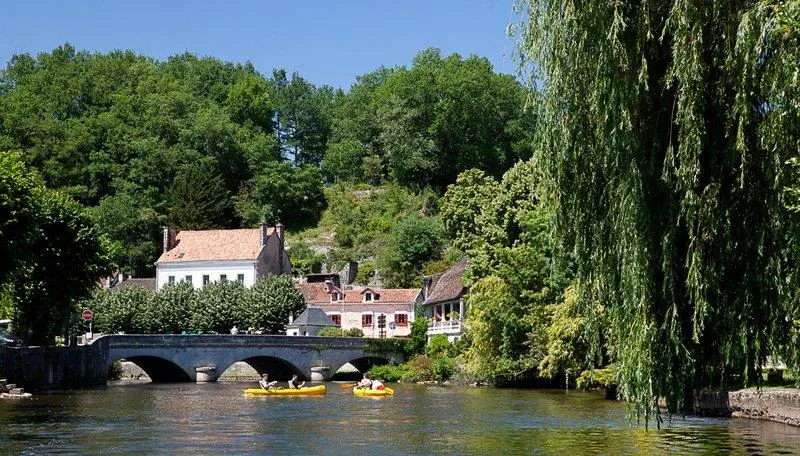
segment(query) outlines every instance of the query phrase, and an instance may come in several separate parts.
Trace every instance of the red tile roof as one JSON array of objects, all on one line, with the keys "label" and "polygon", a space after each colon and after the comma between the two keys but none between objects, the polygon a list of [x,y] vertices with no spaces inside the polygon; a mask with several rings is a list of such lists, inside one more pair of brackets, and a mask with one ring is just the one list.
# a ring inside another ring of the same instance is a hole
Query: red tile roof
[{"label": "red tile roof", "polygon": [[[419,297],[422,290],[418,288],[408,289],[370,288],[355,287],[339,291],[344,294],[344,299],[339,301],[331,301],[331,297],[325,283],[304,283],[296,285],[309,305],[319,306],[328,311],[330,307],[335,310],[339,309],[343,306],[350,309],[354,306],[368,306],[372,309],[378,306],[395,307],[399,305],[410,305],[413,311],[413,305]],[[379,296],[372,301],[363,302],[363,292],[366,288]]]},{"label": "red tile roof", "polygon": [[[260,228],[253,229],[208,230],[196,231],[181,231],[177,233],[175,246],[161,255],[157,263],[169,263],[195,261],[257,260],[262,248]],[[274,228],[269,228],[266,235],[270,235],[274,232]]]}]

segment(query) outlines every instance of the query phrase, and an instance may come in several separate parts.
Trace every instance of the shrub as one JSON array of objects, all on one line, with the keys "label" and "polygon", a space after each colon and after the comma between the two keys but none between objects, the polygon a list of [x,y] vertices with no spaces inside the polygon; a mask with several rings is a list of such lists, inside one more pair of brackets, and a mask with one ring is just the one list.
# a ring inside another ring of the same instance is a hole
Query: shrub
[{"label": "shrub", "polygon": [[587,370],[583,371],[576,380],[576,384],[577,388],[584,390],[595,388],[611,389],[616,387],[615,374],[613,364],[603,369]]},{"label": "shrub", "polygon": [[365,341],[365,351],[380,354],[397,353],[406,354],[407,352],[408,341],[404,339],[393,338],[383,339],[370,338]]},{"label": "shrub", "polygon": [[411,355],[421,354],[425,352],[425,348],[427,344],[427,338],[428,322],[427,318],[422,315],[417,315],[415,319],[411,324],[410,337],[407,344],[408,350],[408,354]]},{"label": "shrub", "polygon": [[447,355],[449,351],[451,345],[448,340],[447,336],[444,334],[439,334],[432,336],[426,348],[426,353],[429,357],[434,358]]},{"label": "shrub", "polygon": [[118,380],[121,378],[123,371],[121,362],[118,360],[112,363],[108,368],[107,373],[107,380]]},{"label": "shrub", "polygon": [[386,382],[396,382],[401,380],[406,373],[407,369],[405,365],[398,365],[388,364],[386,365],[374,366],[366,373],[372,378],[376,378]]},{"label": "shrub", "polygon": [[456,364],[455,359],[447,356],[440,356],[434,360],[433,367],[433,374],[437,381],[441,381],[448,380],[454,373]]},{"label": "shrub", "polygon": [[410,359],[405,365],[406,371],[402,377],[402,382],[409,382],[430,381],[435,380],[434,367],[433,369],[434,361],[426,355],[417,355]]},{"label": "shrub", "polygon": [[344,335],[341,329],[336,327],[326,327],[319,331],[317,336],[322,337],[343,337]]},{"label": "shrub", "polygon": [[360,338],[364,337],[364,334],[362,329],[358,328],[351,328],[344,331],[345,338],[346,337],[353,337]]},{"label": "shrub", "polygon": [[355,282],[358,284],[369,285],[375,274],[375,270],[376,266],[374,260],[365,260],[360,264],[356,275]]},{"label": "shrub", "polygon": [[304,276],[310,273],[317,273],[321,272],[322,266],[326,259],[325,255],[316,252],[305,242],[299,241],[292,246],[287,252],[290,258],[292,266],[292,273],[296,276]]}]

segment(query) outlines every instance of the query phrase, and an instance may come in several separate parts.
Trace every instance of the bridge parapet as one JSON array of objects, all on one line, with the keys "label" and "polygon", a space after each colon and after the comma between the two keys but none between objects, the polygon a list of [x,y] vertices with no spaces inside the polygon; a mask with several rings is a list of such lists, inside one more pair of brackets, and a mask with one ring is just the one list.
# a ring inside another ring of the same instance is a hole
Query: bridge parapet
[{"label": "bridge parapet", "polygon": [[102,336],[96,339],[92,343],[103,341],[108,343],[109,348],[154,346],[165,347],[180,347],[201,345],[205,347],[223,346],[227,347],[244,346],[248,347],[259,346],[310,348],[314,349],[321,348],[365,350],[367,342],[364,338],[337,337],[291,336],[269,335],[206,335],[148,334],[140,335],[124,334],[126,335],[113,334]]}]

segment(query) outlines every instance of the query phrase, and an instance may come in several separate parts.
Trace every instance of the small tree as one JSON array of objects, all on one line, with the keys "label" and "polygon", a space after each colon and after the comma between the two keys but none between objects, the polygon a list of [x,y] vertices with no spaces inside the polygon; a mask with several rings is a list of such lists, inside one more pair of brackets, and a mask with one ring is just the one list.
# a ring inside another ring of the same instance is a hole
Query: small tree
[{"label": "small tree", "polygon": [[396,287],[414,286],[421,281],[421,272],[425,263],[441,256],[442,248],[442,234],[439,222],[435,219],[417,216],[411,216],[397,223],[391,232],[389,244],[379,257],[378,262],[381,274],[389,286]]},{"label": "small tree", "polygon": [[427,339],[428,321],[426,317],[422,315],[417,315],[411,325],[410,334],[410,339],[408,345],[409,354],[412,355],[421,354],[425,352],[425,348],[427,344]]},{"label": "small tree", "polygon": [[244,310],[248,317],[248,324],[256,328],[265,328],[267,333],[274,334],[282,333],[289,319],[289,314],[298,315],[306,309],[306,302],[298,290],[294,287],[292,279],[286,276],[280,276],[268,275],[257,282],[251,289]]}]

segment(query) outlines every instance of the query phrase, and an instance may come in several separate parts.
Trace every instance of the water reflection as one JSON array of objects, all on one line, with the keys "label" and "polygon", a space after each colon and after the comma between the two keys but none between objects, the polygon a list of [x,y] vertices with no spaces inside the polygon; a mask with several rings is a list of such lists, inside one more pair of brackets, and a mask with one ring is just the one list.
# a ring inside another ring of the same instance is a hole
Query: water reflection
[{"label": "water reflection", "polygon": [[80,453],[173,454],[177,453],[292,454],[736,454],[792,454],[800,451],[800,429],[773,423],[744,420],[676,418],[658,430],[629,426],[625,406],[592,394],[545,391],[425,387],[399,384],[396,397],[384,399],[355,398],[351,391],[330,383],[326,397],[241,397],[241,390],[253,384],[232,382],[212,384],[120,384],[98,389],[40,395],[33,401],[0,402],[0,446],[5,454]]}]

